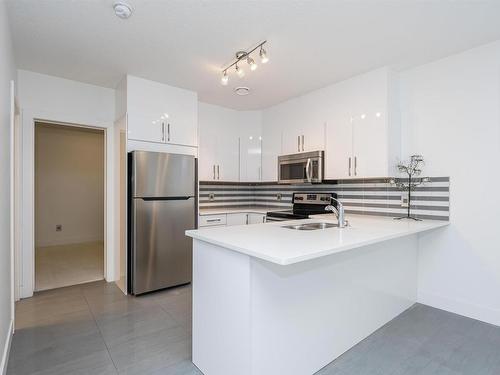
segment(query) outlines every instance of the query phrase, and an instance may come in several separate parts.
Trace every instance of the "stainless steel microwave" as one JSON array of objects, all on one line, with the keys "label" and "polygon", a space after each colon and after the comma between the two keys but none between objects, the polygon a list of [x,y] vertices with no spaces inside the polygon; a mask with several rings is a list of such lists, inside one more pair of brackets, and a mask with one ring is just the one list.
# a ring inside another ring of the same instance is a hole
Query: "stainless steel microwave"
[{"label": "stainless steel microwave", "polygon": [[324,151],[314,151],[288,155],[283,155],[278,157],[278,183],[286,184],[295,183],[322,183],[324,172]]}]

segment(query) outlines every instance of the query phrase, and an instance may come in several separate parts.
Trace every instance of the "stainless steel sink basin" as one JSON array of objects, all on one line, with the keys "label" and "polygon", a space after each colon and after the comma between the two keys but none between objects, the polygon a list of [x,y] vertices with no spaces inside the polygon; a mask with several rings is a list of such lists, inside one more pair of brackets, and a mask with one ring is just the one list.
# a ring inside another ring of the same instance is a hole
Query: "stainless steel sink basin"
[{"label": "stainless steel sink basin", "polygon": [[306,223],[291,225],[287,225],[281,226],[284,228],[296,230],[316,230],[330,228],[334,227],[338,227],[338,224],[319,222],[315,222],[317,223]]}]

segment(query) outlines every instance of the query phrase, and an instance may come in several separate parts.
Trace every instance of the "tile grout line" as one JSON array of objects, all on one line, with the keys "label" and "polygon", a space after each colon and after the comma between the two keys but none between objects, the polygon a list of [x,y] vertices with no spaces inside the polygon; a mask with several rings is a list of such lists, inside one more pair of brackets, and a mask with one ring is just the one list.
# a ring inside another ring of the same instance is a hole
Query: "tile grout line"
[{"label": "tile grout line", "polygon": [[119,375],[119,371],[115,362],[112,356],[107,343],[106,342],[103,335],[95,316],[85,295],[82,289],[82,295],[86,303],[98,330],[102,340],[105,346],[108,353],[108,355],[116,371],[116,374]]}]

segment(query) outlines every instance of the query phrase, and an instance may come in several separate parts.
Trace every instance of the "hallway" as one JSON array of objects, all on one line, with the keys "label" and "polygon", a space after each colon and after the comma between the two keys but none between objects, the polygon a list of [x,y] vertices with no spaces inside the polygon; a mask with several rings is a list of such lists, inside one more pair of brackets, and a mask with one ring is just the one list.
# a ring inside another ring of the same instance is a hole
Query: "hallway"
[{"label": "hallway", "polygon": [[104,259],[104,255],[103,242],[89,242],[91,243],[71,244],[42,247],[38,247],[35,252],[36,282],[37,291],[40,291],[101,280],[103,279]]}]

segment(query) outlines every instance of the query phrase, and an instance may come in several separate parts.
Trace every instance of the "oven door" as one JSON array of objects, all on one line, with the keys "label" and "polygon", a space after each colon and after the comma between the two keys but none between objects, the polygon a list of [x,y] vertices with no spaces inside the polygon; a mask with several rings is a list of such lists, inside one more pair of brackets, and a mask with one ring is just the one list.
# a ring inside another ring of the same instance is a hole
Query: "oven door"
[{"label": "oven door", "polygon": [[321,183],[323,175],[323,164],[322,151],[318,152],[298,154],[280,156],[278,159],[278,183]]}]

